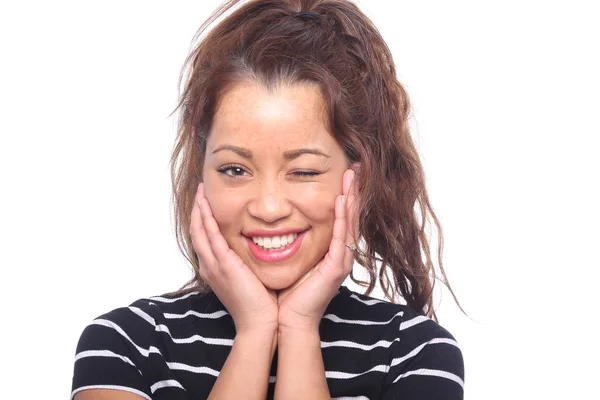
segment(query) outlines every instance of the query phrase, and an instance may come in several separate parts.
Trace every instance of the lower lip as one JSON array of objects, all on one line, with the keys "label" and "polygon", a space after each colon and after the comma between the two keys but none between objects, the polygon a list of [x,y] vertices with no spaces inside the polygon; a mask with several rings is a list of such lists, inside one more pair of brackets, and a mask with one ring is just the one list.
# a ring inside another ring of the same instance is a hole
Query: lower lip
[{"label": "lower lip", "polygon": [[261,261],[268,262],[277,262],[286,260],[293,256],[299,249],[301,245],[306,232],[305,230],[304,232],[300,233],[292,243],[283,248],[275,250],[266,250],[257,245],[251,238],[246,237],[250,250],[254,257]]}]

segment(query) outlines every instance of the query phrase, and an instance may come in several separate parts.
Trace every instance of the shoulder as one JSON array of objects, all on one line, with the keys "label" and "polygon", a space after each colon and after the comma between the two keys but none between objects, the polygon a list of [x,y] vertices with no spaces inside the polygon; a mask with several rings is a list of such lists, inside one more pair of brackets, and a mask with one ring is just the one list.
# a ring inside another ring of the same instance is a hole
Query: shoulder
[{"label": "shoulder", "polygon": [[[409,398],[427,399],[438,394],[447,394],[439,398],[455,399],[462,398],[464,382],[464,367],[462,353],[454,336],[446,329],[436,322],[404,304],[391,303],[354,292],[343,286],[340,291],[345,307],[351,311],[357,318],[361,318],[388,341],[392,342],[390,360],[385,385],[391,398],[395,398],[391,393]],[[379,324],[386,323],[385,328]]]},{"label": "shoulder", "polygon": [[189,329],[190,324],[185,323],[188,317],[196,314],[217,317],[228,314],[214,294],[203,294],[196,291],[181,295],[163,295],[139,299],[127,306],[116,308],[95,318],[84,328],[77,344],[72,385],[72,396],[83,390],[110,388],[123,390],[147,398],[151,397],[150,383],[143,377],[163,359],[165,338],[160,335],[171,336],[178,329]]},{"label": "shoulder", "polygon": [[[410,326],[425,323],[426,329],[432,329],[436,326],[425,322],[434,322],[404,304],[392,303],[388,301],[379,299],[356,292],[344,286],[341,286],[339,293],[332,301],[330,308],[332,312],[360,321],[365,325],[374,328],[379,326],[387,330],[396,338],[399,332],[406,329]],[[330,318],[337,318],[334,315]]]},{"label": "shoulder", "polygon": [[[136,300],[129,305],[114,309],[93,319],[85,328],[79,341],[78,352],[89,343],[89,338],[93,342],[97,332],[101,332],[105,337],[109,333],[113,333],[115,338],[124,339],[135,347],[152,341],[151,337],[156,331],[160,331],[164,322],[170,320],[184,318],[189,315],[196,314],[199,309],[218,314],[226,314],[221,304],[212,293],[205,294],[196,292],[191,292],[181,295],[166,294]],[[102,344],[111,344],[105,339]]]},{"label": "shoulder", "polygon": [[444,328],[430,318],[423,315],[405,304],[392,303],[388,301],[379,299],[353,291],[343,285],[335,299],[338,303],[335,308],[339,310],[343,308],[355,318],[366,317],[374,325],[379,325],[380,323],[387,322],[386,326],[393,327],[394,335],[400,337],[405,341],[409,339],[415,338],[415,340],[431,338],[443,338],[454,341],[454,337]]}]

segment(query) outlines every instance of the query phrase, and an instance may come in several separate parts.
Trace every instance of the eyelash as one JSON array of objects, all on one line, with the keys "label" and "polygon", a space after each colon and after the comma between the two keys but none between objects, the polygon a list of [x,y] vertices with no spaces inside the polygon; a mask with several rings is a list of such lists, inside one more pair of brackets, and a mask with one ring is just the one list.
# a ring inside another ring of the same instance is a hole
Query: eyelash
[{"label": "eyelash", "polygon": [[[231,178],[240,177],[244,175],[235,175],[227,173],[229,171],[236,170],[240,170],[243,172],[247,172],[243,167],[236,165],[225,165],[216,170],[218,172],[224,174]],[[322,173],[318,171],[295,171],[293,174],[299,177],[311,177],[321,175]]]},{"label": "eyelash", "polygon": [[236,169],[243,171],[241,172],[246,172],[245,169],[239,166],[235,165],[226,165],[222,167],[221,167],[218,169],[217,170],[218,172],[233,178],[241,176],[242,175],[236,175],[228,174],[227,171],[230,171]]},{"label": "eyelash", "polygon": [[315,171],[295,171],[294,173],[296,176],[307,177],[317,176],[322,174],[321,172]]}]

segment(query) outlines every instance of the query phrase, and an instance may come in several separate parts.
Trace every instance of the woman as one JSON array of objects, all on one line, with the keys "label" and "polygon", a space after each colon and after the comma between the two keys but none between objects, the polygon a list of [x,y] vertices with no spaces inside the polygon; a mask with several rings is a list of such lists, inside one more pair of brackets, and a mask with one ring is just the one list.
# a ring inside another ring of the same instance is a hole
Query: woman
[{"label": "woman", "polygon": [[[352,3],[345,1],[260,0],[244,3],[210,31],[188,57],[186,80],[179,107],[181,112],[178,141],[172,159],[174,201],[178,240],[196,275],[177,293],[140,300],[97,318],[85,329],[78,344],[72,393],[76,400],[103,399],[317,399],[461,399],[463,392],[463,365],[460,348],[449,333],[433,321],[432,296],[434,270],[424,226],[428,216],[439,225],[430,206],[424,184],[423,171],[408,130],[409,99],[397,79],[389,50],[375,27]],[[376,300],[341,286],[356,261],[368,270],[367,295],[378,281],[389,300],[405,299],[405,305]],[[227,2],[200,29],[197,35],[238,2]]]}]

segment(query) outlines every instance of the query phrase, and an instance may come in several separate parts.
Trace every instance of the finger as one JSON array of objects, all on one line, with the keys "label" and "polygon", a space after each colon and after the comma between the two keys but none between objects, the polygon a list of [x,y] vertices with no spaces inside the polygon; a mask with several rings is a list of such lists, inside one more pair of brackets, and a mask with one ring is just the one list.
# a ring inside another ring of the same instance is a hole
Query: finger
[{"label": "finger", "polygon": [[349,169],[348,169],[344,172],[343,177],[342,194],[346,195],[350,194],[351,186],[353,179],[355,174],[353,170]]},{"label": "finger", "polygon": [[347,199],[344,205],[345,216],[346,214],[345,222],[346,230],[344,242],[345,251],[344,256],[343,266],[347,274],[346,275],[350,273],[355,261],[355,251],[345,245],[350,244],[358,247],[358,236],[354,228],[356,224],[355,221],[356,209],[354,206],[355,197],[350,194],[345,198]]},{"label": "finger", "polygon": [[343,190],[347,193],[346,210],[348,227],[347,232],[347,243],[352,243],[357,244],[359,238],[357,214],[358,214],[358,206],[356,192],[357,194],[357,186],[356,173],[349,169],[344,175]]},{"label": "finger", "polygon": [[350,250],[346,246],[347,227],[345,203],[346,199],[346,195],[341,195],[336,198],[335,207],[335,221],[334,219],[332,238],[328,253],[323,261],[326,267],[338,273],[340,267],[345,270],[346,252]]},{"label": "finger", "polygon": [[[344,173],[343,180],[343,191],[346,195],[346,201],[344,206],[346,214],[346,234],[345,243],[357,245],[358,241],[358,233],[356,216],[357,208],[355,203],[356,199],[355,192],[356,194],[356,184],[355,178],[356,174],[353,169],[349,169]],[[346,248],[343,265],[348,272],[350,272],[354,263],[355,254],[353,250],[345,246]]]},{"label": "finger", "polygon": [[190,232],[194,248],[203,265],[211,265],[215,262],[215,257],[213,253],[203,224],[200,206],[198,199],[203,198],[203,184],[200,183],[194,203],[191,215]]}]

